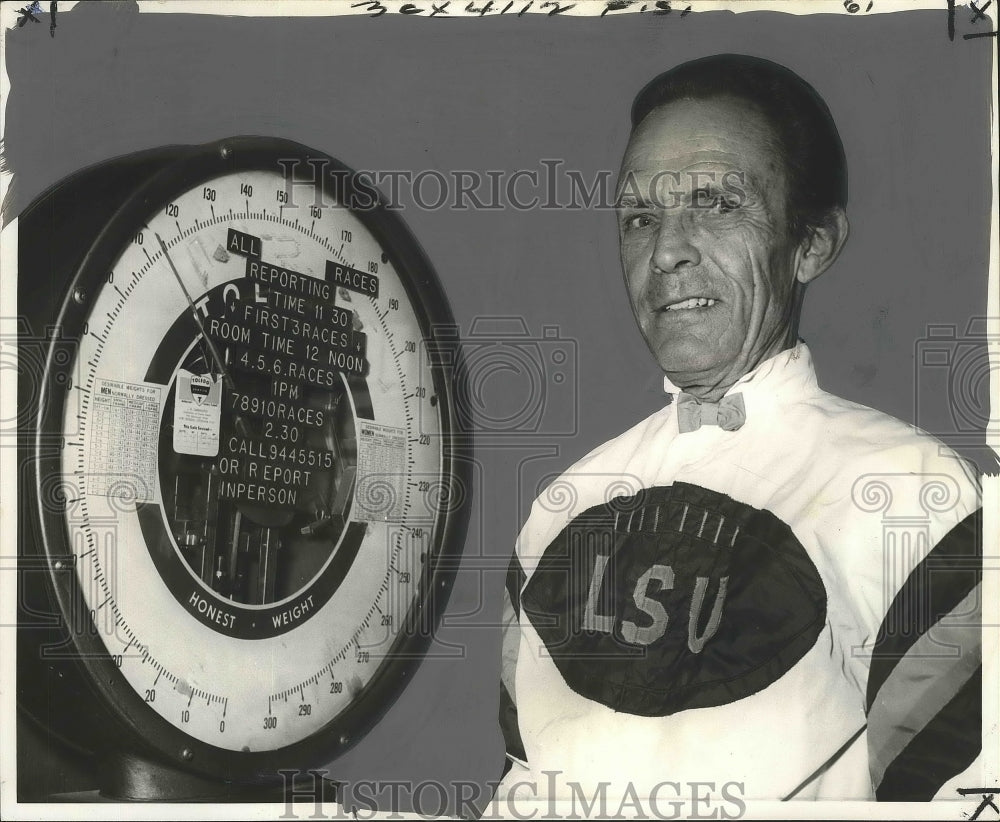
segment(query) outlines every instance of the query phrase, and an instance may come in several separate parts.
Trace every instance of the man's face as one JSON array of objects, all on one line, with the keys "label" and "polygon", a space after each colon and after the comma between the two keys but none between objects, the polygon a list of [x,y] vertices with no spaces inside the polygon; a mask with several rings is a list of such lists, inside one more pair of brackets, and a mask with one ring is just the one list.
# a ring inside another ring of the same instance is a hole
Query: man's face
[{"label": "man's face", "polygon": [[779,150],[763,116],[739,102],[724,98],[673,102],[651,112],[634,132],[625,154],[619,186],[618,220],[621,260],[634,314],[646,341],[663,370],[681,387],[700,386],[707,389],[727,387],[762,361],[783,349],[793,321],[792,308],[797,249],[789,234],[786,202],[787,180]]}]

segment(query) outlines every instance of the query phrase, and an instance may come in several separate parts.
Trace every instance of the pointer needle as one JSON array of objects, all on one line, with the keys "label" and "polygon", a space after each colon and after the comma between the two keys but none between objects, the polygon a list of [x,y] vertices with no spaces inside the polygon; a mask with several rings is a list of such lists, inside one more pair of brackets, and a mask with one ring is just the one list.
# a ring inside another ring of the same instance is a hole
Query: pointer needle
[{"label": "pointer needle", "polygon": [[[204,339],[208,345],[210,353],[223,379],[225,387],[231,392],[236,392],[236,387],[215,344],[206,332],[202,319],[190,295],[185,286],[164,242],[158,233],[154,231],[155,236],[168,263],[187,301],[193,317]],[[237,414],[234,420],[235,427],[241,435],[248,436],[250,429],[245,420]]]},{"label": "pointer needle", "polygon": [[153,232],[170,267],[187,301],[193,317],[203,337],[207,343],[211,354],[227,388],[231,391],[236,391],[235,386],[214,343],[207,333],[198,310],[185,286],[164,242],[158,233]]}]

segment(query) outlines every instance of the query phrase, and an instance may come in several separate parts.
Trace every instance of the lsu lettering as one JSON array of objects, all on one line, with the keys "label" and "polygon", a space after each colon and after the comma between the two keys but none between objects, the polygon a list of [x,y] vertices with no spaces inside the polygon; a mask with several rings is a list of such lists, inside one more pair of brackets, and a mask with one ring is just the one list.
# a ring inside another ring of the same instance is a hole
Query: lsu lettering
[{"label": "lsu lettering", "polygon": [[520,607],[544,642],[566,684],[579,694],[619,711],[646,716],[665,716],[685,710],[727,704],[762,690],[785,674],[814,645],[825,623],[827,595],[818,571],[791,529],[771,512],[750,507],[723,494],[695,485],[678,482],[590,508],[572,521],[547,548],[521,594]]}]

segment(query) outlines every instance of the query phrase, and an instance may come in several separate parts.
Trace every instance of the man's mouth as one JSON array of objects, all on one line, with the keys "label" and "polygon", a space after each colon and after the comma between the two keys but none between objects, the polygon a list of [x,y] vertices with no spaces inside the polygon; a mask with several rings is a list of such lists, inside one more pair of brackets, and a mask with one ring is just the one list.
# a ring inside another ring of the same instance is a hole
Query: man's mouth
[{"label": "man's mouth", "polygon": [[702,309],[714,306],[718,302],[715,298],[699,297],[692,297],[687,299],[663,305],[659,310],[662,311],[681,311],[695,309]]}]

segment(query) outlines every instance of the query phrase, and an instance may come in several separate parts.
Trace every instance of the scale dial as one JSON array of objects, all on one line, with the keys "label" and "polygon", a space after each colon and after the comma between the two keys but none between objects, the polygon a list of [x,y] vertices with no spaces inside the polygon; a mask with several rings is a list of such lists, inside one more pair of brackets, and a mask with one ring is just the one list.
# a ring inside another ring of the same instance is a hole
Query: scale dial
[{"label": "scale dial", "polygon": [[290,143],[242,137],[194,150],[154,177],[120,209],[85,256],[58,318],[62,336],[76,341],[72,356],[50,350],[38,432],[60,437],[60,454],[47,460],[60,476],[61,513],[40,506],[47,553],[67,559],[74,573],[54,576],[61,605],[80,627],[79,647],[98,654],[86,665],[101,694],[159,754],[210,773],[259,773],[274,753],[294,753],[349,746],[392,698],[412,665],[454,573],[437,570],[441,556],[457,550],[467,492],[453,448],[451,370],[434,351],[433,330],[452,321],[435,277],[401,222],[334,160]]}]

